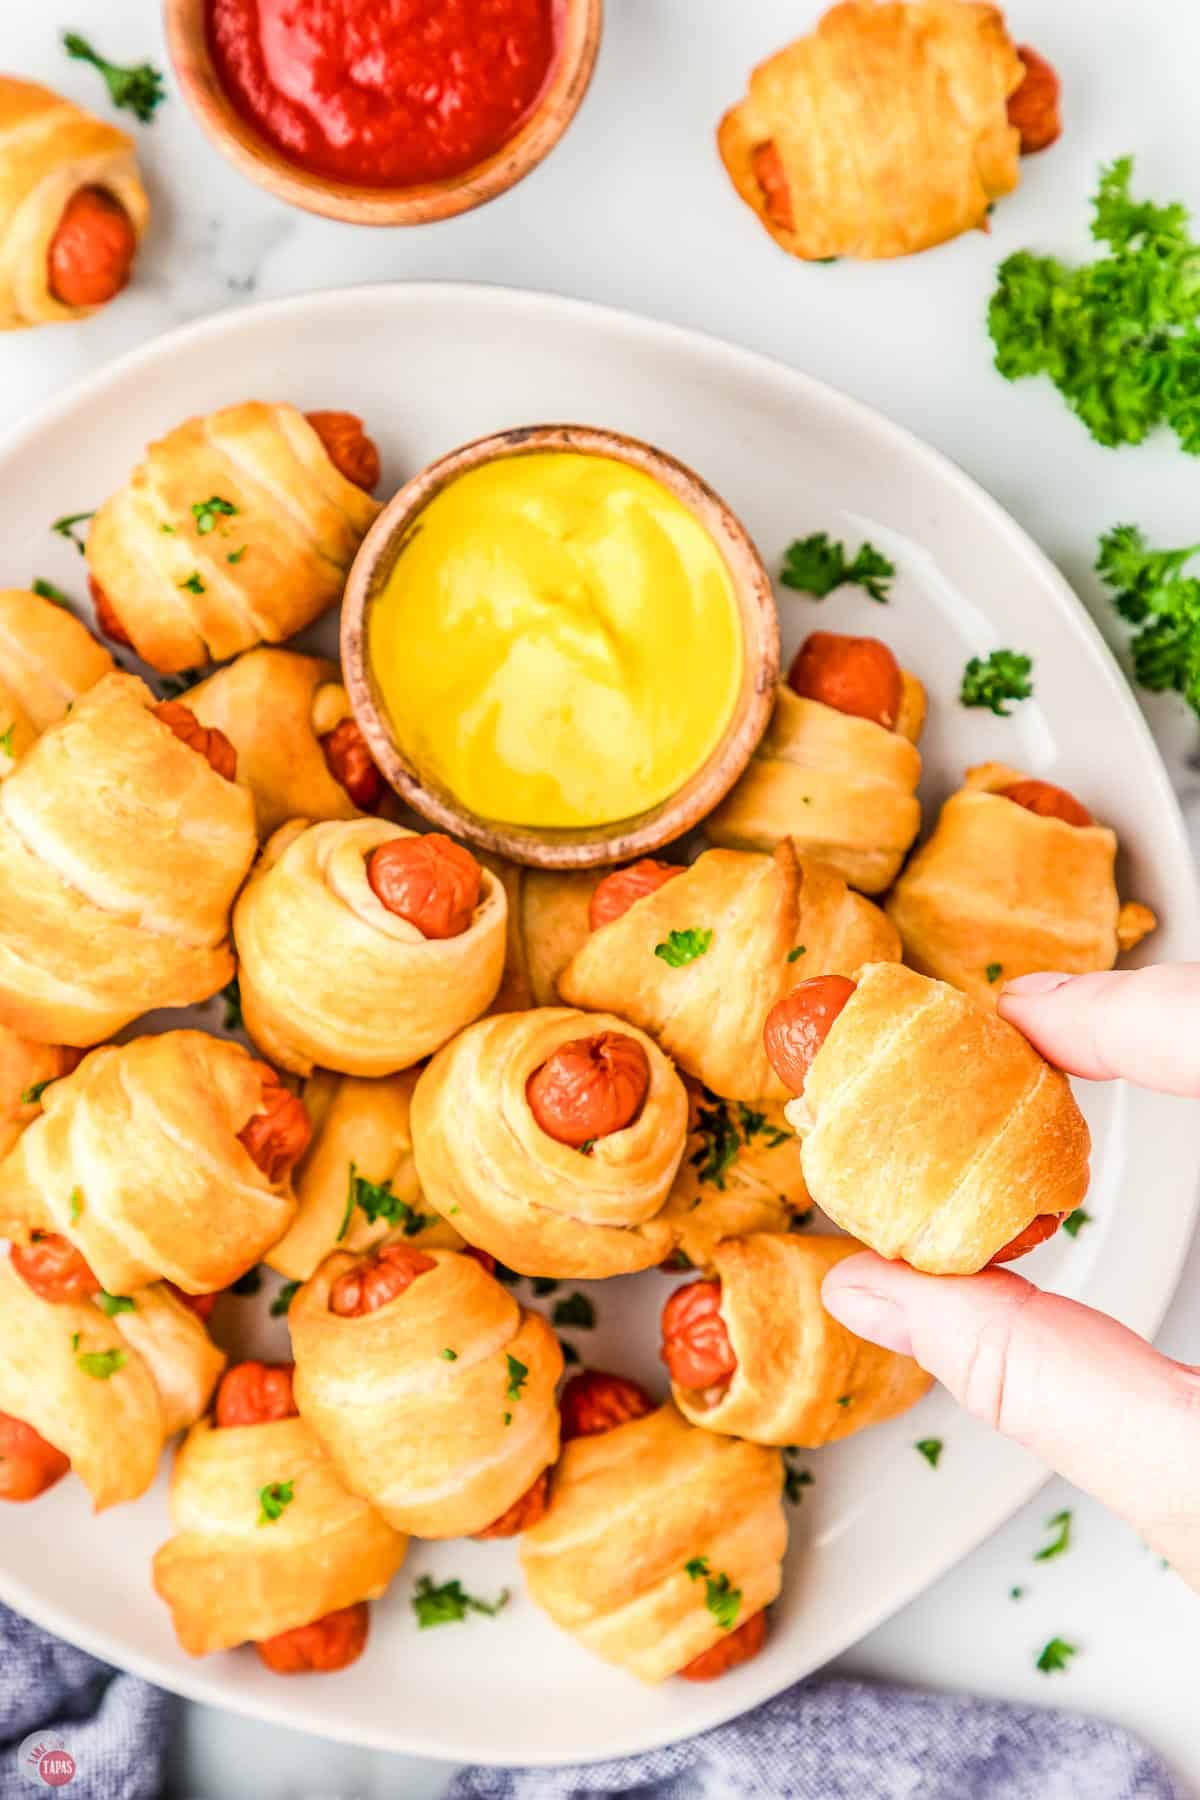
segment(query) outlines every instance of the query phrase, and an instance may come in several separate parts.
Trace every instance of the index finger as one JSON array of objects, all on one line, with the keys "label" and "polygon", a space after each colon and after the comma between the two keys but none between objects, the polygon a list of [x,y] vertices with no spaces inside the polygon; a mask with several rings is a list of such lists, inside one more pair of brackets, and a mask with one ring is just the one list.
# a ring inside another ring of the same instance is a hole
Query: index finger
[{"label": "index finger", "polygon": [[1046,973],[1021,977],[1006,986],[999,999],[999,1014],[1023,1033],[1048,1061],[1073,1074],[1099,1081],[1124,1078],[1151,1090],[1191,1097],[1200,1097],[1200,964],[1189,963],[1074,976]]}]

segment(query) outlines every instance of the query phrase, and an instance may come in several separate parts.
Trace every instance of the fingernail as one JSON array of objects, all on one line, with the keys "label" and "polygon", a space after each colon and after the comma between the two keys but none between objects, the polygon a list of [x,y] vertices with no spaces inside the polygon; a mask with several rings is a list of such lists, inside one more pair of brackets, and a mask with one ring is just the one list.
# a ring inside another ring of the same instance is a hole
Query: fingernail
[{"label": "fingernail", "polygon": [[912,1355],[913,1347],[905,1313],[896,1303],[863,1288],[846,1286],[833,1288],[822,1294],[826,1310],[856,1335],[901,1354]]},{"label": "fingernail", "polygon": [[1070,974],[1059,972],[1038,972],[1017,977],[1006,983],[1003,990],[1006,995],[1024,997],[1036,997],[1055,991],[1073,979]]}]

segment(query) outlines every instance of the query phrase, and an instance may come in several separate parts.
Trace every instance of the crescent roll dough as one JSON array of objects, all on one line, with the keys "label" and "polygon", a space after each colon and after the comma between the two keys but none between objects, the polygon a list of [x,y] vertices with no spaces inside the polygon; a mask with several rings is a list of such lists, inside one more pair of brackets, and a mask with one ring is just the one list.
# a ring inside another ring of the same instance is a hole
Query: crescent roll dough
[{"label": "crescent roll dough", "polygon": [[502,883],[485,868],[480,897],[470,928],[457,937],[428,941],[417,927],[385,908],[368,883],[366,863],[371,850],[395,838],[419,835],[384,820],[365,819],[309,825],[302,819],[282,828],[269,841],[233,912],[243,1016],[250,1037],[280,1066],[307,1075],[315,1064],[360,1076],[380,1076],[413,1065],[486,1010],[500,983],[505,956],[506,906]]},{"label": "crescent roll dough", "polygon": [[312,1130],[309,1148],[293,1176],[299,1208],[289,1232],[267,1253],[268,1264],[290,1280],[307,1280],[324,1258],[336,1248],[357,1252],[369,1248],[397,1228],[417,1248],[461,1249],[464,1240],[449,1224],[426,1208],[413,1157],[409,1110],[419,1071],[413,1069],[380,1080],[366,1080],[318,1070],[303,1084],[302,1097]]},{"label": "crescent roll dough", "polygon": [[[88,568],[140,657],[161,672],[178,672],[215,660],[225,660],[261,641],[276,643],[293,636],[339,600],[348,568],[380,506],[369,494],[346,479],[331,461],[317,432],[300,411],[290,405],[248,402],[188,420],[151,446],[128,480],[96,513],[87,539]],[[225,510],[204,511],[216,499]]]},{"label": "crescent roll dough", "polygon": [[[632,1272],[661,1262],[673,1250],[674,1232],[662,1215],[683,1151],[689,1113],[686,1091],[667,1058],[649,1037],[610,1014],[588,1014],[568,1008],[545,1008],[482,1019],[465,1030],[432,1060],[418,1081],[412,1105],[413,1145],[419,1179],[427,1200],[467,1237],[522,1274],[595,1279]],[[528,1080],[562,1044],[607,1032],[624,1033],[639,1042],[650,1065],[650,1084],[640,1113],[628,1127],[597,1139],[586,1154],[550,1137],[537,1124],[525,1094]]]},{"label": "crescent roll dough", "polygon": [[249,651],[187,692],[185,703],[205,727],[221,729],[237,751],[237,779],[253,796],[259,837],[264,839],[289,820],[301,817],[313,820],[349,819],[361,816],[343,786],[330,772],[320,740],[351,712],[336,664],[285,650],[261,648]]},{"label": "crescent roll dough", "polygon": [[134,1310],[108,1318],[92,1301],[48,1303],[32,1291],[4,1255],[0,1260],[0,1410],[27,1423],[68,1458],[98,1510],[139,1497],[152,1482],[166,1438],[200,1416],[226,1360],[193,1313],[160,1284],[137,1295]]},{"label": "crescent roll dough", "polygon": [[857,972],[857,986],[811,1064],[802,1096],[787,1105],[787,1116],[802,1138],[804,1173],[813,1198],[830,1219],[882,1255],[935,1275],[976,1273],[1039,1215],[1069,1212],[1079,1205],[1087,1191],[1090,1136],[1065,1075],[1049,1066],[1016,1029],[955,989],[898,965],[876,964]]},{"label": "crescent roll dough", "polygon": [[[650,1032],[681,1067],[719,1095],[786,1100],[787,1092],[767,1060],[761,1037],[766,1013],[799,979],[830,973],[849,973],[862,962],[900,957],[899,936],[881,912],[823,864],[799,860],[789,840],[783,840],[772,856],[718,849],[706,852],[689,868],[634,904],[620,917],[594,931],[560,976],[559,993],[574,1006],[609,1009]],[[655,948],[669,946],[672,930],[712,932],[708,949],[682,966],[672,966]]]},{"label": "crescent roll dough", "polygon": [[37,1229],[58,1232],[73,1242],[109,1293],[128,1295],[163,1276],[191,1295],[223,1289],[255,1263],[289,1226],[296,1205],[289,1181],[271,1183],[237,1136],[260,1108],[263,1070],[239,1044],[185,1029],[94,1051],[75,1071],[44,1090],[41,1117],[26,1129],[0,1168],[0,1232],[25,1243]]},{"label": "crescent roll dough", "polygon": [[515,865],[498,856],[480,856],[503,883],[507,900],[508,936],[504,977],[490,1009],[499,1013],[558,1003],[557,977],[590,933],[588,913],[590,899],[604,872],[539,870]]},{"label": "crescent roll dough", "polygon": [[713,843],[741,849],[770,850],[789,836],[799,854],[830,864],[851,886],[873,895],[890,886],[920,827],[920,809],[916,794],[922,767],[917,744],[926,714],[926,693],[920,682],[905,670],[901,710],[894,730],[794,693],[786,683],[780,685],[768,729],[739,782],[703,826]]},{"label": "crescent roll dough", "polygon": [[721,1282],[721,1315],[739,1366],[720,1395],[672,1386],[676,1406],[695,1425],[759,1443],[817,1448],[908,1410],[928,1391],[933,1380],[911,1359],[856,1338],[821,1305],[821,1283],[829,1269],[864,1246],[846,1237],[756,1234],[719,1244],[712,1257],[713,1274]]},{"label": "crescent roll dough", "polygon": [[[520,1559],[532,1599],[588,1650],[650,1683],[669,1678],[768,1605],[779,1593],[787,1530],[781,1496],[783,1467],[779,1452],[693,1428],[669,1403],[654,1413],[597,1435],[567,1442],[552,1479],[550,1509],[520,1540]],[[741,1597],[733,1621],[725,1628],[706,1604],[706,1580],[686,1567],[702,1557],[714,1579],[724,1575]]]},{"label": "crescent roll dough", "polygon": [[115,668],[112,657],[65,607],[28,590],[0,589],[0,779],[7,774],[41,731],[63,718],[80,696]]},{"label": "crescent roll dough", "polygon": [[518,1500],[559,1453],[559,1415],[554,1391],[564,1363],[555,1333],[539,1314],[527,1311],[472,1257],[426,1248],[437,1267],[418,1276],[402,1294],[377,1310],[359,1317],[342,1317],[328,1309],[332,1283],[359,1260],[343,1251],[333,1254],[293,1299],[288,1318],[296,1362],[295,1393],[298,1406],[345,1482],[396,1528],[430,1540],[472,1535],[492,1524]]},{"label": "crescent roll dough", "polygon": [[230,907],[255,853],[253,810],[249,795],[219,774],[154,715],[151,691],[136,677],[111,673],[80,698],[66,717],[43,734],[0,787],[0,1024],[37,1040],[85,1046],[97,1043],[153,1007],[185,1005],[209,997],[230,979],[234,967],[227,941]]},{"label": "crescent roll dough", "polygon": [[[208,1417],[194,1425],[179,1451],[172,1479],[170,1505],[176,1534],[156,1552],[153,1563],[154,1588],[170,1609],[179,1643],[191,1655],[202,1655],[270,1637],[383,1593],[404,1560],[408,1541],[341,1485],[305,1420],[296,1417],[253,1425],[216,1428]],[[291,1484],[291,1498],[277,1518],[264,1520],[260,1492],[275,1483]]]},{"label": "crescent roll dough", "polygon": [[0,75],[0,331],[86,317],[97,308],[65,305],[50,290],[49,247],[69,201],[81,188],[100,188],[121,202],[138,240],[144,234],[150,212],[139,175],[132,140],[125,132],[89,114],[43,86]]},{"label": "crescent roll dough", "polygon": [[[1019,132],[1009,123],[1006,104],[1026,73],[996,7],[957,0],[914,0],[910,3],[846,0],[826,13],[813,33],[790,44],[752,72],[747,97],[725,114],[717,134],[718,149],[734,186],[781,248],[802,259],[894,257],[928,248],[973,228],[984,228],[990,204],[1018,186]],[[773,156],[773,172],[764,182],[763,152]]]},{"label": "crescent roll dough", "polygon": [[1006,981],[1042,969],[1078,973],[1111,969],[1122,951],[1130,949],[1156,924],[1153,912],[1137,903],[1120,904],[1115,879],[1116,833],[1102,825],[1078,826],[1035,813],[1003,797],[1002,790],[1027,779],[1020,771],[992,762],[968,769],[964,786],[945,803],[934,832],[910,862],[887,903],[887,912],[901,933],[907,960],[920,971],[947,981],[991,1007]]},{"label": "crescent roll dough", "polygon": [[722,1099],[692,1084],[689,1088],[689,1129],[684,1153],[663,1215],[675,1232],[675,1256],[685,1265],[708,1268],[718,1241],[757,1232],[787,1232],[795,1215],[808,1209],[809,1199],[803,1176],[800,1141],[788,1124],[781,1103],[769,1102],[758,1108]]},{"label": "crescent roll dough", "polygon": [[71,1061],[71,1054],[57,1046],[34,1043],[0,1026],[0,1158],[6,1156],[24,1128],[39,1116],[40,1095],[48,1085],[66,1072]]}]

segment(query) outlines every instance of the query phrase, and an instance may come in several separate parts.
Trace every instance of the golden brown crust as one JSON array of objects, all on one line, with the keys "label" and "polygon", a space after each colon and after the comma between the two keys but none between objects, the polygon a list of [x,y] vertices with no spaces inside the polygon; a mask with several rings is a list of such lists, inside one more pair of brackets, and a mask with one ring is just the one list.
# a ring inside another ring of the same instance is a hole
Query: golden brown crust
[{"label": "golden brown crust", "polygon": [[686,1565],[699,1557],[741,1593],[735,1623],[741,1623],[768,1605],[778,1594],[787,1532],[781,1496],[783,1465],[777,1452],[691,1427],[669,1403],[653,1413],[596,1436],[580,1437],[565,1445],[553,1476],[549,1510],[521,1540],[521,1563],[532,1599],[587,1649],[650,1683],[664,1681],[725,1638],[725,1630],[706,1605],[706,1579],[689,1575]]},{"label": "golden brown crust", "polygon": [[1041,969],[1079,973],[1112,968],[1120,951],[1136,942],[1157,923],[1147,907],[1124,910],[1126,943],[1120,942],[1121,916],[1114,873],[1116,833],[1099,824],[1079,826],[1033,812],[1002,797],[1003,790],[1027,779],[1019,770],[989,762],[968,770],[963,787],[946,801],[932,835],[911,860],[887,902],[887,912],[901,933],[907,962],[920,971],[946,981],[993,1007],[1005,982]]},{"label": "golden brown crust", "polygon": [[[1025,74],[997,7],[954,0],[907,0],[903,3],[844,0],[825,14],[815,31],[782,49],[752,72],[746,98],[724,115],[717,134],[718,149],[735,188],[781,247],[804,260],[892,257],[919,251],[985,224],[989,205],[1018,185],[1019,133],[1008,123],[1006,102]],[[791,212],[770,207],[756,171],[756,151],[773,144]]]},{"label": "golden brown crust", "polygon": [[0,1026],[0,1159],[7,1155],[24,1128],[40,1115],[40,1090],[66,1072],[70,1059],[69,1053],[57,1046],[29,1041]]},{"label": "golden brown crust", "polygon": [[66,305],[50,291],[49,248],[69,200],[82,188],[100,188],[120,202],[139,240],[148,224],[149,206],[138,172],[132,139],[117,127],[88,113],[43,86],[0,75],[0,331],[87,317],[96,307]]},{"label": "golden brown crust", "polygon": [[[849,973],[863,961],[900,957],[899,936],[881,912],[823,864],[798,860],[789,840],[782,841],[773,856],[720,849],[705,852],[689,869],[633,904],[621,917],[593,932],[559,978],[560,993],[575,1006],[611,1010],[652,1034],[679,1066],[715,1092],[740,1099],[787,1099],[787,1092],[769,1064],[762,1043],[763,1022],[772,1005],[800,979],[827,973]],[[708,950],[683,966],[673,967],[655,952],[674,930],[712,931]]]},{"label": "golden brown crust", "polygon": [[803,1097],[790,1103],[786,1114],[803,1139],[803,1167],[813,1199],[836,1224],[885,1257],[901,1258],[929,1274],[965,1274],[979,1271],[1038,1215],[1070,1211],[1080,1204],[1087,1190],[1090,1137],[1065,1075],[1047,1065],[1019,1032],[960,991],[897,964],[875,964],[858,971],[856,991],[835,1020],[809,1071]]},{"label": "golden brown crust", "polygon": [[40,732],[65,717],[75,701],[115,667],[111,656],[66,608],[29,590],[0,589],[0,779],[9,773]]},{"label": "golden brown crust", "polygon": [[527,869],[500,857],[482,854],[480,858],[502,881],[508,901],[508,934],[504,978],[490,1010],[497,1013],[558,1004],[558,976],[589,934],[588,905],[604,871],[564,871]]},{"label": "golden brown crust", "polygon": [[[434,1539],[474,1535],[503,1515],[558,1454],[559,1417],[554,1390],[564,1364],[556,1336],[541,1316],[525,1309],[473,1257],[426,1249],[436,1264],[387,1305],[358,1317],[343,1317],[329,1310],[330,1288],[360,1259],[340,1251],[329,1257],[293,1299],[288,1315],[296,1361],[296,1402],[347,1484],[399,1530]],[[525,1371],[514,1384],[513,1361]]]},{"label": "golden brown crust", "polygon": [[719,1398],[673,1386],[675,1403],[692,1424],[759,1443],[813,1448],[839,1440],[909,1409],[927,1392],[933,1381],[913,1360],[859,1339],[823,1309],[820,1285],[831,1267],[864,1247],[851,1238],[811,1235],[754,1234],[717,1245],[710,1262],[721,1285],[721,1314],[738,1367]]}]

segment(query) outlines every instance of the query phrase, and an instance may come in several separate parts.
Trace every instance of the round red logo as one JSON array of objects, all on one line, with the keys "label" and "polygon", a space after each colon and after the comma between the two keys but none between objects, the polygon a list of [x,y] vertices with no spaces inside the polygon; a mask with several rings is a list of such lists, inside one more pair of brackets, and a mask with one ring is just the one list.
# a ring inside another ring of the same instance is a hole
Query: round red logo
[{"label": "round red logo", "polygon": [[61,1749],[49,1749],[44,1752],[37,1765],[39,1775],[46,1785],[55,1788],[63,1787],[72,1780],[76,1772],[76,1764],[70,1753]]},{"label": "round red logo", "polygon": [[65,1788],[74,1778],[78,1770],[75,1758],[67,1748],[62,1737],[56,1733],[37,1732],[27,1736],[18,1749],[18,1766],[22,1780],[37,1788]]}]

